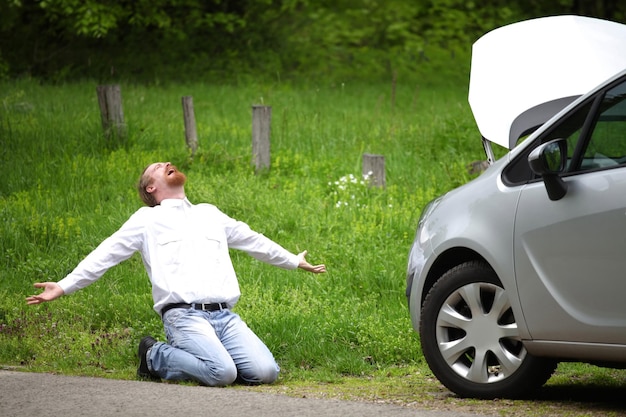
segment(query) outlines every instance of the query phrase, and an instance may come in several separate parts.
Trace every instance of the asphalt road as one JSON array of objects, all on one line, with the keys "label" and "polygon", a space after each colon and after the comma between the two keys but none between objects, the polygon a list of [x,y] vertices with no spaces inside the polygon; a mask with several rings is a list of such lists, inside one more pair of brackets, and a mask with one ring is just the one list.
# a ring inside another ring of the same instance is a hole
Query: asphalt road
[{"label": "asphalt road", "polygon": [[0,370],[0,417],[59,416],[68,417],[83,416],[96,417],[119,416],[129,417],[194,416],[238,417],[242,416],[301,417],[311,416],[320,417],[330,416],[353,417],[385,416],[394,417],[475,417],[479,415],[450,412],[422,410],[391,405],[346,401],[297,398],[280,395],[259,393],[225,388],[218,388],[138,381],[125,381],[86,377],[76,377]]}]

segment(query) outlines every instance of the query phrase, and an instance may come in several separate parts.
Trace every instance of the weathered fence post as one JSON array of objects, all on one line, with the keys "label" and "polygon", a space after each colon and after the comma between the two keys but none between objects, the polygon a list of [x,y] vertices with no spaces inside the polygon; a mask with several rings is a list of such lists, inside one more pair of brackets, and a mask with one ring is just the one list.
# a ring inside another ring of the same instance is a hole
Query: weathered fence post
[{"label": "weathered fence post", "polygon": [[184,119],[185,135],[186,144],[191,150],[193,156],[197,150],[198,144],[197,131],[196,126],[194,109],[193,104],[193,98],[190,96],[183,96],[182,99],[183,115]]},{"label": "weathered fence post", "polygon": [[114,137],[122,139],[126,138],[126,128],[122,106],[121,89],[119,85],[106,85],[97,87],[97,93],[99,105],[101,113],[102,124],[105,136],[108,140]]},{"label": "weathered fence post", "polygon": [[270,142],[271,120],[271,106],[254,105],[253,108],[252,133],[252,155],[256,173],[270,168]]},{"label": "weathered fence post", "polygon": [[384,188],[386,187],[385,162],[384,156],[380,155],[367,154],[363,154],[362,165],[362,174],[365,178],[366,175],[370,180],[370,185],[373,186]]}]

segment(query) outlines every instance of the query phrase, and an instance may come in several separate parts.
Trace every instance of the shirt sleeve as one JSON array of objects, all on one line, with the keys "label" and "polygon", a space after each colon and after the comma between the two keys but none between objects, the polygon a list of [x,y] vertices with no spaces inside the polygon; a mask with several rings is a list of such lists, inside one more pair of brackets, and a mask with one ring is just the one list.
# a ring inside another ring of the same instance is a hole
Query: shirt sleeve
[{"label": "shirt sleeve", "polygon": [[70,294],[89,285],[99,279],[107,270],[132,256],[137,251],[141,249],[144,238],[144,221],[142,220],[146,215],[144,211],[149,208],[142,208],[135,213],[124,223],[122,227],[100,244],[76,266],[74,270],[64,278],[57,283],[63,290],[65,294]]},{"label": "shirt sleeve", "polygon": [[258,260],[285,269],[297,269],[299,262],[298,257],[277,243],[266,237],[262,234],[254,231],[245,223],[231,218],[215,207],[226,234],[229,248],[241,250]]}]

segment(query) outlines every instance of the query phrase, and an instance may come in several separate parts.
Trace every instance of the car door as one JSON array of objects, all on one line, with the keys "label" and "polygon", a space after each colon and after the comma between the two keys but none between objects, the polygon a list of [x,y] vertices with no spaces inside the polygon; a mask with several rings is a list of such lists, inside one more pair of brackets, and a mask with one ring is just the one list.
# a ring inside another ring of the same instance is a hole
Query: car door
[{"label": "car door", "polygon": [[563,178],[568,187],[566,195],[558,201],[550,201],[542,181],[532,181],[522,187],[516,214],[514,245],[516,279],[523,313],[531,339],[626,344],[626,82],[622,81],[601,92],[549,131],[540,141],[545,142],[556,137],[567,137],[569,162]]}]

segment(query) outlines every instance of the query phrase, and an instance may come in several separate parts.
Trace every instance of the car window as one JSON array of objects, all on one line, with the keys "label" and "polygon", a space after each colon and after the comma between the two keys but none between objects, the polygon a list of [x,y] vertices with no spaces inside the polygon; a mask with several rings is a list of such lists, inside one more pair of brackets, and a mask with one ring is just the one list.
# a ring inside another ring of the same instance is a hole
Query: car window
[{"label": "car window", "polygon": [[605,94],[600,107],[600,112],[597,118],[589,139],[585,147],[579,167],[576,171],[583,171],[602,168],[608,168],[621,165],[626,163],[626,83],[623,83],[611,89]]},{"label": "car window", "polygon": [[529,146],[525,152],[517,156],[503,172],[503,180],[510,185],[525,183],[538,178],[530,169],[527,160],[528,154],[538,145],[554,139],[566,139],[568,143],[568,161],[566,169],[568,173],[578,173],[626,165],[626,81],[619,84],[609,89],[600,97],[592,97],[565,116],[550,129],[537,138],[534,146]]},{"label": "car window", "polygon": [[590,100],[568,116],[560,123],[542,137],[539,143],[544,143],[556,139],[566,139],[568,144],[568,165],[567,169],[569,172],[580,138],[581,140],[581,133],[593,105],[593,100]]},{"label": "car window", "polygon": [[503,173],[503,180],[510,185],[525,183],[538,177],[532,172],[528,163],[528,154],[538,145],[554,139],[562,138],[568,140],[568,161],[572,160],[581,132],[593,104],[593,99],[588,101],[566,116],[551,129],[535,140],[535,145],[527,147],[526,151],[517,156],[513,162],[507,167]]}]

